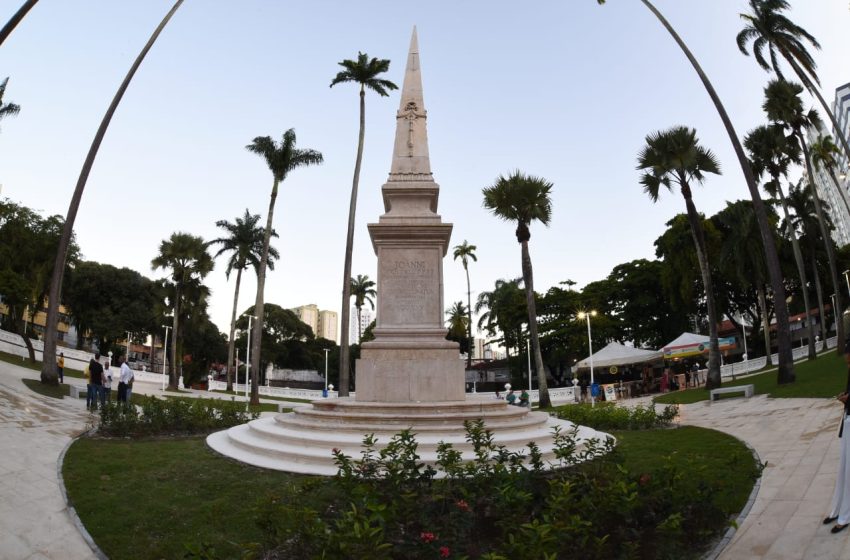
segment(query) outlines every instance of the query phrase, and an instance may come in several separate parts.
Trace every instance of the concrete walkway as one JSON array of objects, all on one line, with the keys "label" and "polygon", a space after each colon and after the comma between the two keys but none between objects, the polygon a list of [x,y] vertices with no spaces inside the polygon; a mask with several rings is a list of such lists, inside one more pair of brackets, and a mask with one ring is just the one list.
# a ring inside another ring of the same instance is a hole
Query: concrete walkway
[{"label": "concrete walkway", "polygon": [[[681,407],[681,423],[721,430],[749,443],[767,464],[754,505],[729,544],[718,557],[722,560],[767,559],[785,560],[850,558],[850,530],[833,536],[821,521],[827,512],[837,471],[839,439],[836,432],[842,408],[837,401],[825,399],[773,399],[757,395],[752,398],[725,399],[711,405],[701,402]],[[0,558],[12,560],[35,559],[77,560],[95,558],[75,526],[61,495],[56,462],[63,449],[72,438],[86,429],[91,420],[83,399],[54,399],[33,393],[21,381],[22,377],[37,378],[36,371],[0,362],[0,530]],[[162,394],[156,384],[136,383],[137,393]],[[633,399],[622,404],[649,404],[647,399]],[[230,396],[196,391],[191,396]],[[73,383],[84,384],[83,380],[65,378]]]}]

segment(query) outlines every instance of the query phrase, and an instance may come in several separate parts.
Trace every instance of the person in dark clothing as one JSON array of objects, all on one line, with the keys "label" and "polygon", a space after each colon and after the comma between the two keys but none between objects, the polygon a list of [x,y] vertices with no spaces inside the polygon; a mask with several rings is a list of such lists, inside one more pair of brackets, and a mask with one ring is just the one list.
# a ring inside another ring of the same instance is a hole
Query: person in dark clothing
[{"label": "person in dark clothing", "polygon": [[89,365],[90,379],[90,384],[92,391],[91,410],[97,410],[97,401],[99,400],[102,408],[104,406],[105,400],[105,394],[103,390],[103,385],[102,381],[103,373],[103,367],[100,362],[100,355],[98,351],[90,361]]}]

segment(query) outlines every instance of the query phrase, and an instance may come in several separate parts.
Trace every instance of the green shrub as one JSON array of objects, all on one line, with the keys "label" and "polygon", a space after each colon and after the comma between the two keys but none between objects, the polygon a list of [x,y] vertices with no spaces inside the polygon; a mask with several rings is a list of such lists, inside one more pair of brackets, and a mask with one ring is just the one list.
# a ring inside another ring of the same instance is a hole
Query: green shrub
[{"label": "green shrub", "polygon": [[468,463],[448,443],[439,445],[436,468],[421,463],[414,434],[408,430],[394,437],[386,448],[378,451],[374,437],[366,436],[359,460],[333,450],[339,474],[332,478],[317,478],[306,484],[282,488],[280,494],[265,501],[256,511],[264,542],[243,544],[246,559],[397,559],[470,558],[531,560],[562,558],[611,559],[676,559],[697,557],[712,535],[729,524],[730,515],[716,504],[721,482],[704,483],[699,464],[688,462],[676,467],[670,459],[652,474],[627,472],[611,441],[589,441],[578,448],[575,431],[556,434],[556,454],[562,468],[544,471],[539,449],[531,442],[525,456],[495,445],[492,434],[480,422],[467,424],[467,440],[473,445],[473,456]]},{"label": "green shrub", "polygon": [[653,405],[646,406],[640,405],[632,408],[621,406],[608,402],[594,404],[572,404],[556,408],[553,412],[558,418],[599,430],[640,430],[669,426],[678,414],[678,405],[668,405],[658,414]]},{"label": "green shrub", "polygon": [[134,404],[111,402],[100,408],[100,417],[99,432],[104,435],[121,437],[132,436],[149,436],[167,434],[190,434],[209,433],[245,423],[258,417],[259,413],[249,413],[245,411],[244,405],[233,400],[175,398],[159,399],[153,396],[143,397],[133,396]]}]

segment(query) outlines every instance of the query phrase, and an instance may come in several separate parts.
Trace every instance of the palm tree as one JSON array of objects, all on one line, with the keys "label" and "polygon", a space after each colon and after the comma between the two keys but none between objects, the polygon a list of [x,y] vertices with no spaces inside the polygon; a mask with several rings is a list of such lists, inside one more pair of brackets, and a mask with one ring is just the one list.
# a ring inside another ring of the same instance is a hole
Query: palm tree
[{"label": "palm tree", "polygon": [[273,180],[266,226],[264,230],[263,243],[260,262],[257,273],[257,290],[255,306],[257,328],[251,333],[251,380],[253,384],[251,392],[251,404],[259,404],[257,377],[260,365],[260,354],[264,315],[264,286],[270,251],[270,240],[273,230],[273,217],[279,184],[284,181],[290,172],[299,167],[321,164],[324,158],[320,152],[310,149],[298,149],[296,135],[294,129],[289,129],[283,135],[279,145],[269,136],[257,137],[245,148],[263,157],[273,175]]},{"label": "palm tree", "polygon": [[150,262],[154,270],[161,268],[170,270],[175,296],[171,306],[173,310],[173,319],[171,349],[171,370],[169,378],[169,387],[177,390],[178,372],[177,349],[178,345],[179,321],[182,303],[187,291],[191,286],[193,290],[200,287],[200,281],[214,268],[214,261],[207,251],[207,245],[202,238],[185,233],[178,232],[171,235],[170,239],[161,241],[158,255]]},{"label": "palm tree", "polygon": [[448,338],[455,340],[462,340],[466,337],[467,333],[469,318],[468,310],[462,301],[457,301],[450,308],[446,310],[448,331]]},{"label": "palm tree", "polygon": [[365,93],[367,88],[384,97],[388,96],[388,90],[398,89],[395,83],[377,77],[389,70],[390,61],[386,59],[369,58],[367,54],[358,52],[357,61],[347,59],[337,63],[345,69],[340,71],[332,81],[330,87],[340,83],[355,82],[360,85],[360,119],[358,145],[350,201],[343,276],[341,322],[341,340],[339,374],[339,397],[349,396],[350,353],[348,335],[350,316],[350,286],[357,198],[365,134]]},{"label": "palm tree", "polygon": [[[715,89],[693,54],[669,22],[655,7],[649,0],[641,0],[645,7],[650,10],[678,45],[696,72],[713,103],[723,124],[734,150],[746,182],[754,208],[764,249],[771,286],[774,296],[774,312],[776,320],[779,364],[778,373],[780,378],[790,382],[794,379],[793,361],[790,328],[783,276],[773,232],[764,202],[761,197],[755,177],[750,167],[749,162],[729,116]],[[604,4],[606,0],[597,0],[598,4]]]},{"label": "palm tree", "polygon": [[[766,87],[763,108],[771,121],[780,124],[792,133],[801,147],[808,177],[814,177],[812,162],[804,132],[811,127],[821,129],[821,121],[814,108],[806,112],[800,95],[803,90],[802,86],[782,80],[772,80]],[[845,341],[843,321],[840,319],[843,308],[841,287],[839,280],[833,244],[830,239],[819,197],[814,195],[813,200],[818,218],[820,232],[826,246],[831,279],[835,296],[837,335],[839,341]],[[843,343],[838,343],[836,351],[839,355],[843,355]]]},{"label": "palm tree", "polygon": [[645,191],[655,203],[658,199],[662,185],[672,191],[677,184],[685,201],[691,233],[695,246],[706,298],[710,340],[707,387],[712,389],[721,385],[720,370],[720,356],[717,332],[717,320],[714,295],[704,232],[700,216],[695,207],[692,196],[691,182],[703,183],[706,173],[720,174],[719,163],[711,151],[699,145],[695,130],[680,126],[651,134],[646,137],[646,145],[639,155],[637,168],[644,171],[640,179]]},{"label": "palm tree", "polygon": [[525,285],[529,332],[539,387],[539,404],[541,408],[548,408],[551,404],[548,392],[547,382],[539,342],[535,298],[533,286],[533,271],[528,246],[530,235],[529,227],[534,220],[548,226],[552,209],[550,194],[553,184],[542,178],[524,174],[517,170],[507,176],[499,176],[492,185],[483,189],[484,207],[488,209],[496,216],[506,221],[513,221],[517,222],[516,237],[521,246],[523,280]]},{"label": "palm tree", "polygon": [[806,270],[798,237],[791,223],[788,202],[782,190],[781,179],[785,178],[791,164],[800,163],[801,155],[798,143],[792,138],[786,137],[781,125],[761,125],[747,134],[744,143],[750,155],[751,165],[755,174],[760,178],[766,173],[772,179],[764,184],[765,190],[781,204],[785,218],[787,234],[791,241],[798,272],[805,309],[809,340],[808,351],[808,359],[816,359],[814,327],[811,318],[811,307]]},{"label": "palm tree", "polygon": [[42,383],[58,385],[56,366],[56,345],[59,307],[62,283],[76,217],[86,183],[103,138],[115,112],[130,82],[147,54],[170,19],[183,2],[183,0],[176,0],[175,4],[162,20],[132,65],[115,95],[102,120],[93,140],[81,170],[69,207],[64,224],[63,232],[57,250],[51,281],[48,299],[48,308],[45,326],[43,357],[41,375]]},{"label": "palm tree", "polygon": [[465,239],[463,243],[454,247],[453,257],[455,261],[460,258],[466,274],[468,293],[468,298],[467,307],[469,314],[467,325],[468,330],[467,335],[469,346],[469,350],[467,354],[467,369],[471,368],[472,353],[474,346],[474,342],[471,331],[472,319],[471,290],[468,268],[468,264],[469,258],[477,262],[477,257],[475,252],[478,248],[474,245],[470,245]]},{"label": "palm tree", "polygon": [[[794,211],[794,215],[790,219],[790,227],[800,234],[800,239],[806,243],[810,260],[818,304],[819,316],[819,328],[821,344],[821,351],[827,351],[827,342],[826,319],[823,292],[819,274],[817,245],[820,238],[819,222],[814,202],[813,191],[810,184],[805,184],[804,179],[800,179],[796,185],[791,183],[787,198],[789,207]],[[824,217],[827,224],[827,229],[831,230],[833,226],[828,213],[824,213]],[[820,201],[820,205],[824,210],[828,210],[828,204],[824,201]]]},{"label": "palm tree", "polygon": [[[837,132],[842,130],[833,113],[815,84],[820,85],[816,70],[816,63],[804,44],[807,42],[816,49],[821,48],[817,40],[803,28],[795,24],[782,13],[791,6],[786,0],[749,0],[752,14],[739,14],[747,24],[737,36],[737,44],[742,53],[749,55],[747,44],[752,40],[753,54],[758,64],[767,71],[773,70],[779,79],[785,80],[778,62],[777,52],[789,64],[808,91],[816,97]],[[838,135],[846,154],[850,158],[850,146],[842,133]],[[764,56],[766,48],[770,60]]]},{"label": "palm tree", "polygon": [[[366,275],[357,275],[358,277],[350,279],[350,295],[355,298],[355,306],[357,310],[358,332],[358,344],[362,336],[362,322],[361,318],[362,312],[362,308],[367,301],[374,311],[375,305],[374,299],[377,294],[375,288],[375,282],[371,281]],[[347,339],[344,331],[342,338]]]},{"label": "palm tree", "polygon": [[[223,229],[227,232],[227,237],[219,238],[210,241],[209,245],[218,244],[222,246],[212,258],[216,258],[227,252],[231,253],[225,272],[227,279],[233,270],[237,271],[230,327],[228,350],[227,375],[227,391],[233,391],[231,372],[234,362],[236,318],[242,271],[250,265],[257,271],[259,267],[263,247],[264,229],[257,225],[260,219],[260,214],[251,214],[247,208],[243,217],[237,217],[235,223],[231,223],[225,220],[216,221],[216,226]],[[270,270],[274,270],[274,260],[279,259],[280,255],[274,247],[269,247],[269,259],[268,266]],[[277,232],[272,232],[272,237],[278,237]]]},{"label": "palm tree", "polygon": [[3,103],[3,98],[9,78],[7,76],[0,84],[0,120],[1,120],[7,117],[17,115],[20,110],[20,106],[10,102]]},{"label": "palm tree", "polygon": [[833,143],[831,135],[821,135],[810,147],[811,157],[813,165],[817,167],[821,167],[830,177],[834,186],[844,204],[849,216],[850,214],[850,201],[848,201],[848,193],[842,187],[836,175],[836,171],[838,168],[838,157],[840,153],[839,148]]},{"label": "palm tree", "polygon": [[36,4],[38,0],[26,0],[22,6],[18,10],[8,21],[0,31],[0,45],[1,45],[25,16],[32,7]]}]

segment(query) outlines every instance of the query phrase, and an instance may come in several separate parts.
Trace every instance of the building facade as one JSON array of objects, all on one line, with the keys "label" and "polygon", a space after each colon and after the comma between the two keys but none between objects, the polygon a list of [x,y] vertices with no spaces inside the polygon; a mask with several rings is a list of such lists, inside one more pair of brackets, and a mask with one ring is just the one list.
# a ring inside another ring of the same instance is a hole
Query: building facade
[{"label": "building facade", "polygon": [[308,304],[291,309],[302,322],[308,325],[316,337],[326,338],[338,344],[338,314],[334,311],[324,310],[320,310],[316,304]]},{"label": "building facade", "polygon": [[360,334],[365,332],[374,319],[371,309],[362,309],[360,316],[360,322],[358,323],[357,307],[352,306],[350,315],[349,344],[358,344]]}]

